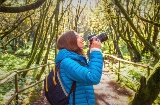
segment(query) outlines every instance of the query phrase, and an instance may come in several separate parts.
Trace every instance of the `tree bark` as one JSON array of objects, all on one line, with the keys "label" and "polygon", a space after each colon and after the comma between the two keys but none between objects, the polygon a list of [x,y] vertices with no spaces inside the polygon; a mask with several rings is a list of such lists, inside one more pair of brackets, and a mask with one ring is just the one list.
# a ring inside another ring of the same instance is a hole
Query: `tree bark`
[{"label": "tree bark", "polygon": [[132,102],[132,105],[152,105],[152,104],[156,99],[157,98],[159,93],[160,93],[160,59],[159,62],[155,65],[153,70],[155,71],[150,76],[150,78],[149,76],[147,83],[145,77],[142,77],[140,82],[141,84],[137,92],[136,93],[134,98]]}]

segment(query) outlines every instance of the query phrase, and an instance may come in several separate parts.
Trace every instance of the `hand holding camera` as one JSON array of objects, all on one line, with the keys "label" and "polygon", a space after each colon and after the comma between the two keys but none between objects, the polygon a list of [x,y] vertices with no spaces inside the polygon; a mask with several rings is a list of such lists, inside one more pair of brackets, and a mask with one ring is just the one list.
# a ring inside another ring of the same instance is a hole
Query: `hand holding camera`
[{"label": "hand holding camera", "polygon": [[90,49],[91,48],[96,48],[100,49],[101,43],[102,42],[98,39],[96,38],[98,37],[94,36],[93,35],[92,42],[90,40],[88,41]]},{"label": "hand holding camera", "polygon": [[108,40],[108,35],[107,37],[106,33],[103,33],[97,36],[96,35],[96,34],[91,35],[88,37],[89,43],[89,47],[92,48],[100,48],[101,43],[107,40]]}]

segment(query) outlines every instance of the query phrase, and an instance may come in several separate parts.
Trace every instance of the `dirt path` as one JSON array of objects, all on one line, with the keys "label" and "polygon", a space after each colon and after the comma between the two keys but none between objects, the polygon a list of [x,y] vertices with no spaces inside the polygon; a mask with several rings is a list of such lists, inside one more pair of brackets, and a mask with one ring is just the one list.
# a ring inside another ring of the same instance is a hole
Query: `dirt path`
[{"label": "dirt path", "polygon": [[[109,73],[107,70],[108,69],[105,69],[102,76],[101,82],[97,85],[94,86],[96,99],[96,105],[128,105],[129,101],[129,98],[134,95],[133,91],[129,90],[127,90],[124,88],[119,86],[115,81],[116,80],[112,80],[112,79],[114,75],[114,74]],[[45,97],[44,96],[43,92],[42,91],[40,95],[39,93],[39,99],[37,99],[34,101],[29,104],[31,105],[50,105],[47,101]]]},{"label": "dirt path", "polygon": [[134,92],[130,90],[125,89],[124,87],[120,87],[116,82],[117,81],[113,80],[112,79],[114,75],[114,74],[109,73],[106,71],[107,72],[103,72],[102,78],[100,84],[94,86],[95,90],[96,100],[96,105],[128,105],[129,103],[129,99],[132,95],[133,97]]}]

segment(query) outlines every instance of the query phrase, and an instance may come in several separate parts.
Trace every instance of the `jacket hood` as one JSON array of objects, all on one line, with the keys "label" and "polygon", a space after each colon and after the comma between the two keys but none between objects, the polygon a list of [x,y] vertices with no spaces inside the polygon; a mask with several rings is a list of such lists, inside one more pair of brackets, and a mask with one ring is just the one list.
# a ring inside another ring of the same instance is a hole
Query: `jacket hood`
[{"label": "jacket hood", "polygon": [[76,53],[72,51],[70,51],[66,49],[61,49],[60,51],[59,49],[58,55],[56,57],[55,62],[57,63],[62,60],[66,58],[70,58],[76,60],[78,60],[85,63],[86,62],[86,58],[83,56]]}]

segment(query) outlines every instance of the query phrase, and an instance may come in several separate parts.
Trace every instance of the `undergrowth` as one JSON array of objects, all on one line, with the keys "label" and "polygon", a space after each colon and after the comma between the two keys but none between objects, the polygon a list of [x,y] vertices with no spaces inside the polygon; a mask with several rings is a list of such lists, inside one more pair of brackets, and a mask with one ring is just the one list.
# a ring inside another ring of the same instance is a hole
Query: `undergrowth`
[{"label": "undergrowth", "polygon": [[[11,54],[4,54],[2,55],[4,56],[0,55],[1,60],[0,61],[0,81],[7,77],[15,71],[18,70],[24,70],[27,64],[27,58],[20,58],[15,56]],[[6,82],[0,86],[0,104],[3,105],[10,99],[15,92],[15,78],[14,76],[11,78]],[[41,68],[37,68],[39,69],[35,69],[28,72],[25,78],[22,78],[21,75],[18,75],[18,89],[20,90],[25,88],[37,82],[36,77],[37,73],[40,72]],[[43,82],[39,84],[34,86],[34,87],[28,89],[18,94],[18,104],[21,105],[26,105],[30,103],[30,97],[35,98],[31,95],[36,91],[34,90],[39,90],[43,88]],[[49,70],[45,70],[44,74],[42,75],[42,79],[43,79],[45,75],[48,71]],[[14,99],[11,104],[12,105],[16,105],[15,99]],[[37,67],[39,65],[32,65],[31,68],[33,67]],[[48,67],[47,65],[46,69],[50,69]]]}]

